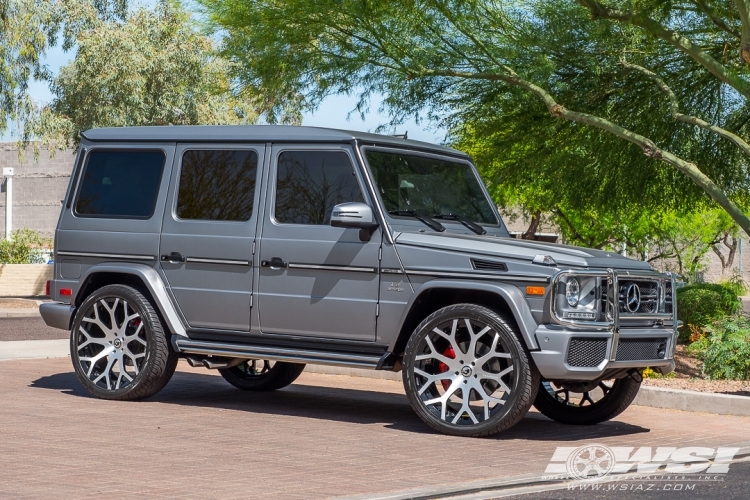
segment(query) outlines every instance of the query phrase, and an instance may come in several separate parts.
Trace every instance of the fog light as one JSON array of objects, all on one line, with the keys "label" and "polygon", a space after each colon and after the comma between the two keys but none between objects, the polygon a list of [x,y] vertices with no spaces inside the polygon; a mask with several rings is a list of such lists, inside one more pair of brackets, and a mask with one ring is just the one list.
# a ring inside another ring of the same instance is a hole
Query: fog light
[{"label": "fog light", "polygon": [[568,304],[572,307],[576,307],[579,301],[580,286],[579,282],[576,278],[572,278],[567,281],[566,286],[566,297]]},{"label": "fog light", "polygon": [[564,312],[564,318],[569,319],[583,319],[592,320],[596,318],[595,313],[589,312]]}]

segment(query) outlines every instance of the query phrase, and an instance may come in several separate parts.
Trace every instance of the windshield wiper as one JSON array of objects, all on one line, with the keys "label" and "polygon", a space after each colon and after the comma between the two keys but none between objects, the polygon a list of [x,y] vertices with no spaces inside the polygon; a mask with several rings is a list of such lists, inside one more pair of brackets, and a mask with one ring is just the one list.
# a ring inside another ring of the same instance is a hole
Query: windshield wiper
[{"label": "windshield wiper", "polygon": [[454,214],[438,214],[433,217],[435,218],[447,220],[453,220],[459,222],[473,232],[479,235],[483,235],[487,233],[487,232],[483,227],[468,219],[460,215]]},{"label": "windshield wiper", "polygon": [[442,232],[446,230],[444,226],[438,222],[428,217],[413,210],[392,210],[387,212],[392,215],[403,216],[409,216],[415,218],[429,227],[435,231]]}]

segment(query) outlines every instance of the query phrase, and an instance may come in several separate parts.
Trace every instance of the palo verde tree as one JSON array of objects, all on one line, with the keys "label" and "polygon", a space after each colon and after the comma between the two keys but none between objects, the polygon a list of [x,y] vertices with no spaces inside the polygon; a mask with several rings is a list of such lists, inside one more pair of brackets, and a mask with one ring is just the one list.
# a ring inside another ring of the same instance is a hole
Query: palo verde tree
[{"label": "palo verde tree", "polygon": [[[535,109],[539,127],[550,127],[556,118],[568,126],[558,127],[568,149],[559,153],[589,160],[594,155],[619,156],[619,170],[610,173],[610,162],[576,163],[579,169],[580,191],[611,196],[621,194],[669,197],[677,206],[689,191],[685,179],[726,211],[745,233],[750,234],[750,218],[745,214],[750,147],[747,131],[747,101],[750,96],[750,21],[747,0],[720,3],[708,1],[556,0],[545,1],[415,0],[400,2],[354,0],[288,1],[200,0],[211,22],[224,34],[224,54],[236,64],[236,76],[242,85],[282,102],[286,96],[304,96],[304,104],[313,108],[328,94],[359,92],[362,107],[372,93],[382,93],[396,120],[420,114],[456,129],[471,122],[476,110],[509,112]],[[627,169],[627,160],[636,154],[644,157]],[[477,131],[492,122],[475,123]],[[640,149],[621,147],[628,142]],[[581,143],[585,151],[573,151]]]}]

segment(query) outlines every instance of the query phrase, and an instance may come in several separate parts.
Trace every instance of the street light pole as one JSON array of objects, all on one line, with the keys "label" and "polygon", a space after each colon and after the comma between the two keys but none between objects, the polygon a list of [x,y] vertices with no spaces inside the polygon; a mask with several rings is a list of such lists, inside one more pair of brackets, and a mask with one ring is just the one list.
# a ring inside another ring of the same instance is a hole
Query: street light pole
[{"label": "street light pole", "polygon": [[10,167],[5,167],[3,170],[3,175],[6,179],[6,202],[5,225],[5,235],[6,239],[10,240],[12,231],[12,195],[14,168]]}]

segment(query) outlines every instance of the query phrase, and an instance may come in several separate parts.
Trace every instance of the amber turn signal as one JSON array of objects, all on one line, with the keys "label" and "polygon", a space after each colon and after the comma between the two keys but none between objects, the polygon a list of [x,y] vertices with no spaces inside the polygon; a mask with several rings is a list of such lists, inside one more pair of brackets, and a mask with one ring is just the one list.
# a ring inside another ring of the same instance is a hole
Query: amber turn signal
[{"label": "amber turn signal", "polygon": [[526,289],[526,294],[529,295],[544,295],[546,290],[545,287],[537,286],[527,286]]}]

